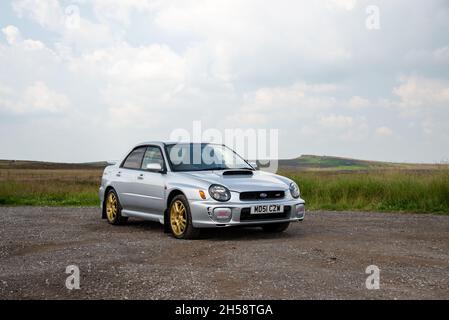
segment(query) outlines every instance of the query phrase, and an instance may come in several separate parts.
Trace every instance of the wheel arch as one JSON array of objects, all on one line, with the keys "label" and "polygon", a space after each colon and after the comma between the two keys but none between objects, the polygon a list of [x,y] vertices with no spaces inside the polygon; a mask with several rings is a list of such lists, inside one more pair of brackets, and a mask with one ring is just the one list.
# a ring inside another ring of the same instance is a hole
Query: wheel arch
[{"label": "wheel arch", "polygon": [[110,185],[106,187],[102,201],[102,219],[106,219],[107,218],[106,214],[105,201],[109,191],[112,190],[114,190],[116,192],[113,186]]},{"label": "wheel arch", "polygon": [[169,220],[169,210],[170,204],[173,199],[174,198],[179,195],[184,195],[185,197],[185,193],[181,191],[181,190],[176,188],[170,191],[167,197],[166,206],[166,208],[164,212],[164,225],[163,223],[165,233],[171,233],[169,223],[167,223]]}]

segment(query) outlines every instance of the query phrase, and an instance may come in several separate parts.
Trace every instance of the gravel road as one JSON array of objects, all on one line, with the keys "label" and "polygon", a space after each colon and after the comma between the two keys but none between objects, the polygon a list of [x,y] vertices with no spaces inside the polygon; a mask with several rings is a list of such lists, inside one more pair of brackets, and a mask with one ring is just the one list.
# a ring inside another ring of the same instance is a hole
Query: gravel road
[{"label": "gravel road", "polygon": [[[206,232],[199,241],[179,241],[164,233],[160,224],[134,220],[125,226],[112,226],[99,218],[99,208],[90,208],[0,207],[0,299],[94,299],[98,298],[129,299],[381,299],[425,299],[432,298],[449,299],[449,216],[405,214],[335,212],[310,212],[303,223],[295,223],[283,234],[265,234],[259,228],[223,229]],[[79,265],[81,289],[69,291],[65,286],[66,277],[65,270],[68,265]],[[366,277],[365,270],[370,264],[380,267],[380,290],[368,290],[365,285]]]}]

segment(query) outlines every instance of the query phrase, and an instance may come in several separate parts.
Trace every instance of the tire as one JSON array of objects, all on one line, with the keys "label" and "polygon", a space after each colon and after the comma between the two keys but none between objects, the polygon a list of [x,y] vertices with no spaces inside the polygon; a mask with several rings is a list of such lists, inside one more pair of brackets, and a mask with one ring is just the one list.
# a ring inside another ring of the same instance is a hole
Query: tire
[{"label": "tire", "polygon": [[187,200],[184,195],[178,195],[172,199],[169,207],[168,220],[170,230],[173,236],[178,239],[195,239],[199,237],[200,230],[193,227],[191,213],[189,205]]},{"label": "tire", "polygon": [[277,223],[267,224],[262,226],[263,231],[271,233],[280,233],[286,231],[290,224],[290,222],[284,222],[282,223]]},{"label": "tire", "polygon": [[122,207],[119,201],[117,194],[114,189],[112,189],[107,192],[104,203],[105,209],[106,217],[109,223],[113,225],[120,225],[124,224],[128,221],[128,217],[124,217],[121,215]]}]

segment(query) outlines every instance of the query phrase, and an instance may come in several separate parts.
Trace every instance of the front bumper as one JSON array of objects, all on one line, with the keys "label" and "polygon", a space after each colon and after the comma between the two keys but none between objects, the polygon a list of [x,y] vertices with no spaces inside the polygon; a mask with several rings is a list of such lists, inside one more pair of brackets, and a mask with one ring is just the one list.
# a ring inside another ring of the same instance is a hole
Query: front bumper
[{"label": "front bumper", "polygon": [[[246,201],[219,203],[215,201],[189,201],[192,218],[193,227],[200,228],[229,227],[230,226],[244,226],[259,225],[273,223],[291,222],[302,221],[305,216],[305,201],[299,198],[298,199],[267,201]],[[274,215],[265,215],[261,214],[256,217],[252,216],[248,216],[248,211],[251,207],[259,205],[270,205],[273,204],[284,205],[284,214]],[[231,210],[232,214],[230,221],[214,221],[213,210],[217,208],[227,208]],[[289,213],[288,208],[290,208]]]}]

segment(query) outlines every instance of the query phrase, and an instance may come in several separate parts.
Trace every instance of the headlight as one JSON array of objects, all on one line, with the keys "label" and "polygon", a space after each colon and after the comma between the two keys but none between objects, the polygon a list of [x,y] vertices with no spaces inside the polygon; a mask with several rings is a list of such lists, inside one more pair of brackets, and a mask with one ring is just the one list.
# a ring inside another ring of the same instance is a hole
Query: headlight
[{"label": "headlight", "polygon": [[292,182],[289,187],[290,191],[291,194],[293,198],[299,198],[300,194],[300,190],[297,184],[296,183]]},{"label": "headlight", "polygon": [[221,185],[211,185],[209,188],[209,193],[212,198],[218,201],[223,202],[229,201],[231,197],[230,191],[225,187]]}]

